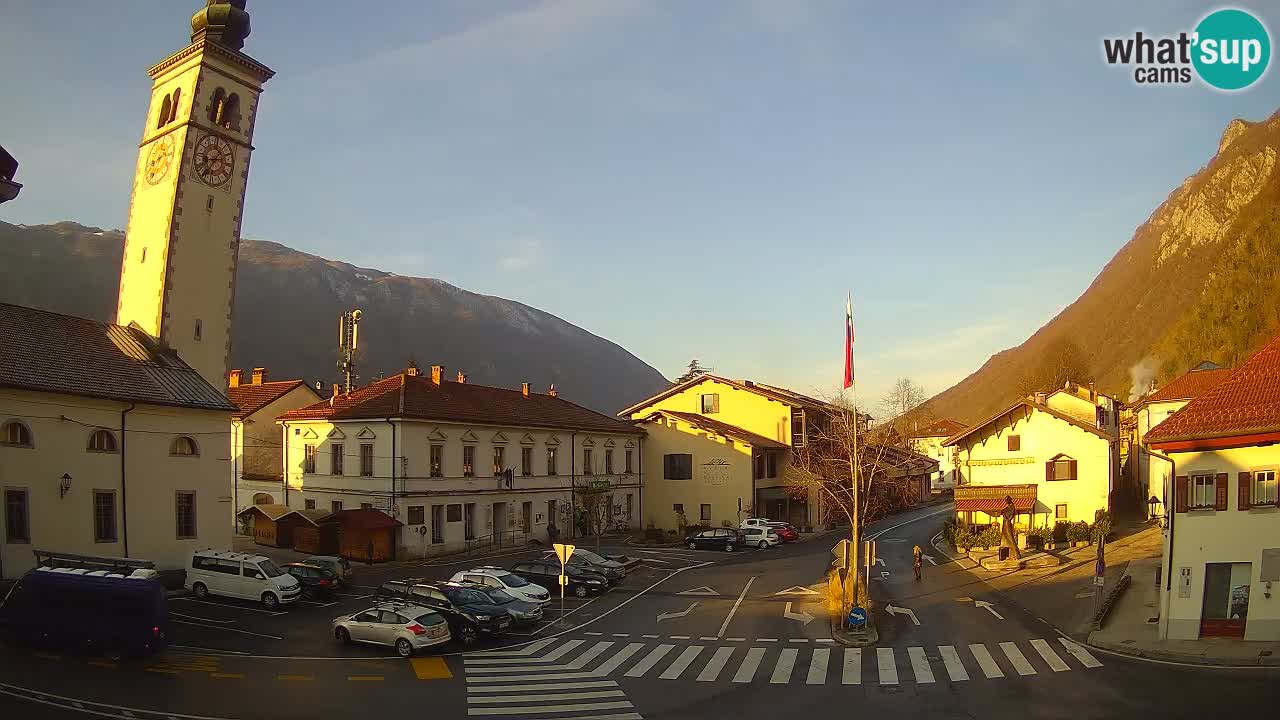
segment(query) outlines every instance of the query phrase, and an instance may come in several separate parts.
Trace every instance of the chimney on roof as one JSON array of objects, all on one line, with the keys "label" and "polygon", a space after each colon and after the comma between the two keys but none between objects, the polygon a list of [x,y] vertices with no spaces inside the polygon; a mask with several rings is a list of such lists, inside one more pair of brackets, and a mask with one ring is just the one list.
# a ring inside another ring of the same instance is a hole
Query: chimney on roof
[{"label": "chimney on roof", "polygon": [[554,384],[551,384],[547,394],[552,397],[558,397],[558,392]]},{"label": "chimney on roof", "polygon": [[331,407],[334,405],[335,401],[338,396],[340,391],[340,387],[337,383],[333,383],[331,387],[332,392],[329,399],[329,403]]},{"label": "chimney on roof", "polygon": [[747,387],[754,387],[755,385],[756,384],[752,381],[748,380],[744,380],[744,385]]},{"label": "chimney on roof", "polygon": [[440,365],[431,365],[431,378],[434,385],[441,385],[444,370],[444,366]]},{"label": "chimney on roof", "polygon": [[522,382],[522,393],[524,397],[529,397],[530,393],[530,383],[526,382]]},{"label": "chimney on roof", "polygon": [[268,372],[266,368],[260,367],[256,367],[252,369],[251,382],[254,385],[260,385],[266,382]]},{"label": "chimney on roof", "polygon": [[465,384],[467,380],[467,376],[461,371],[458,371],[456,379],[458,384]]},{"label": "chimney on roof", "polygon": [[419,370],[418,366],[414,360],[410,360],[410,361],[406,369],[405,374],[411,377],[415,377],[419,375]]},{"label": "chimney on roof", "polygon": [[1096,388],[1096,384],[1090,381],[1089,388],[1089,398],[1091,402],[1098,402],[1098,394]]},{"label": "chimney on roof", "polygon": [[233,369],[229,371],[228,383],[229,388],[235,388],[240,386],[243,374],[242,369]]},{"label": "chimney on roof", "polygon": [[333,382],[331,390],[331,398],[336,398],[340,393],[340,385]]}]

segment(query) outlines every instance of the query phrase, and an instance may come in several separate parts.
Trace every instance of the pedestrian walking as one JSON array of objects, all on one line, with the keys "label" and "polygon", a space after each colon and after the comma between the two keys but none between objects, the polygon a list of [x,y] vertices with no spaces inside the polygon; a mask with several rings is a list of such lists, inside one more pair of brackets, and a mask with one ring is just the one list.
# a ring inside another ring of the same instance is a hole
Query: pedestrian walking
[{"label": "pedestrian walking", "polygon": [[917,545],[913,547],[913,568],[915,580],[920,581],[922,578],[922,567],[923,553],[921,548]]}]

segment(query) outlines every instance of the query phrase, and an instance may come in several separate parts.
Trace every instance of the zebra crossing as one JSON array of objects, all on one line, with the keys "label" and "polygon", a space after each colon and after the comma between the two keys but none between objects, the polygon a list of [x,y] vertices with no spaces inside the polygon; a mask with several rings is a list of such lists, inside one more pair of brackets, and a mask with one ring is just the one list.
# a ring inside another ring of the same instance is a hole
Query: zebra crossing
[{"label": "zebra crossing", "polygon": [[[941,681],[964,682],[1021,677],[1049,677],[1066,671],[1096,669],[1103,665],[1088,649],[1064,637],[983,644],[864,648],[762,646],[750,644],[720,645],[629,642],[609,640],[548,638],[515,651],[475,653],[464,658],[469,692],[492,692],[497,683],[511,682],[524,693],[527,680],[549,683],[538,687],[552,692],[551,697],[528,695],[529,701],[589,700],[594,706],[605,697],[614,708],[632,708],[611,678],[681,680],[699,683],[824,685],[828,684],[893,686],[908,682],[927,686]],[[556,697],[564,689],[576,690],[573,698]],[[491,702],[477,699],[476,706]]]},{"label": "zebra crossing", "polygon": [[493,651],[469,655],[463,659],[466,672],[468,717],[510,720],[521,717],[550,718],[566,714],[581,719],[584,712],[592,713],[589,717],[598,720],[643,720],[618,684],[606,677],[643,647],[643,643],[633,643],[615,653],[590,672],[584,669],[614,647],[612,642],[595,643],[571,659],[567,658],[586,643],[582,640],[545,639],[511,651]]}]

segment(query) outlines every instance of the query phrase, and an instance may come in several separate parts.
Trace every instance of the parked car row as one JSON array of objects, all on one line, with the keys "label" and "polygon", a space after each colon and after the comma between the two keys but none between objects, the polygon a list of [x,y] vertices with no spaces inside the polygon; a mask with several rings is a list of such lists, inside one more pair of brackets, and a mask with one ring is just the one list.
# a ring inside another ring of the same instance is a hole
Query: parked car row
[{"label": "parked car row", "polygon": [[739,528],[715,528],[693,533],[685,538],[684,543],[691,549],[705,549],[732,552],[739,548],[750,547],[765,549],[786,542],[793,542],[799,539],[799,532],[788,523],[772,521],[765,518],[748,518],[742,522]]}]

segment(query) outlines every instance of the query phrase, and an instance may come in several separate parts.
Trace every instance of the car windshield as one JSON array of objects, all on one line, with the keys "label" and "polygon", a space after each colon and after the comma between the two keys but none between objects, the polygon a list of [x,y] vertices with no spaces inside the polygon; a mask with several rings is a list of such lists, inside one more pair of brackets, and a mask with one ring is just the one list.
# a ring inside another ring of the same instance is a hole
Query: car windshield
[{"label": "car windshield", "polygon": [[503,605],[511,603],[517,600],[514,596],[501,589],[495,588],[484,591],[492,603]]},{"label": "car windshield", "polygon": [[506,574],[501,576],[500,575],[500,580],[510,587],[516,588],[530,585],[530,583],[517,575],[511,574]]},{"label": "car windshield", "polygon": [[608,562],[608,559],[593,552],[588,550],[576,549],[574,553],[573,557],[580,557],[590,563],[599,564]]},{"label": "car windshield", "polygon": [[263,559],[257,563],[258,566],[267,577],[277,577],[285,574],[285,571],[276,566],[272,560],[268,559]]},{"label": "car windshield", "polygon": [[483,592],[476,590],[461,588],[445,588],[443,591],[450,601],[459,604],[493,604],[488,596]]}]

